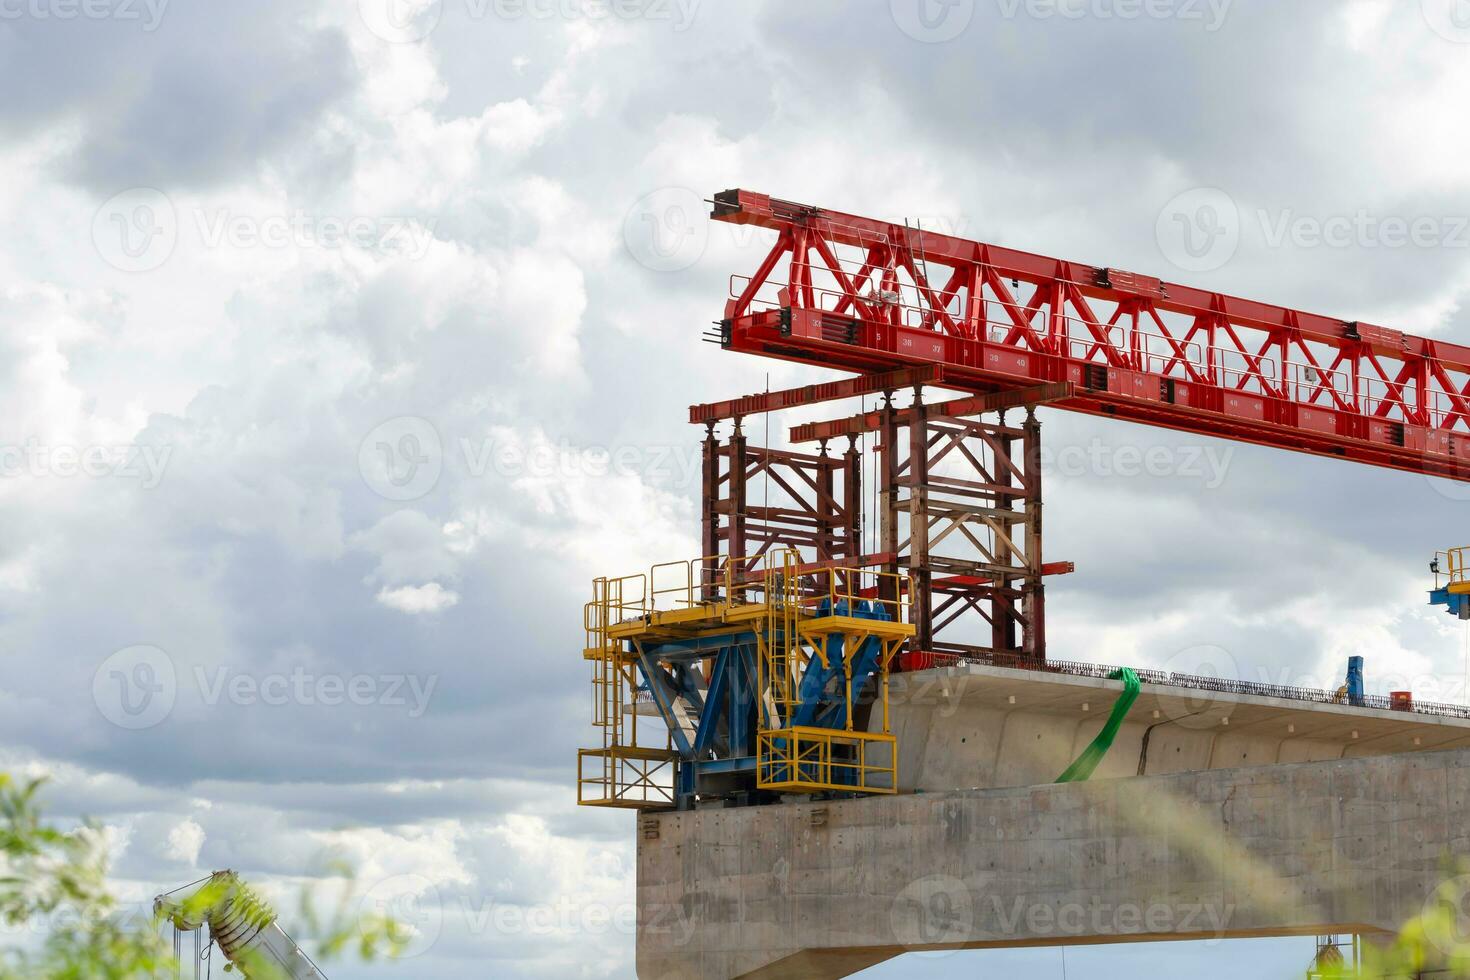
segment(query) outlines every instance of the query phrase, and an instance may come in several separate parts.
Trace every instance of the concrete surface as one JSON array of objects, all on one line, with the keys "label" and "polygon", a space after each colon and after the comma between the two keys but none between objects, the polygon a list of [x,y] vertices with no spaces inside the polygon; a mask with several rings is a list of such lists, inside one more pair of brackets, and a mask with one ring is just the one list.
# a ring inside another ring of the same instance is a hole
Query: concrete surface
[{"label": "concrete surface", "polygon": [[[1330,761],[1191,771],[1084,783],[961,791],[831,802],[639,815],[638,866],[638,973],[648,980],[743,977],[836,978],[911,950],[1389,931],[1419,912],[1441,877],[1446,856],[1470,854],[1470,749],[1386,756],[1362,754]],[[1023,727],[1008,729],[1006,738],[1032,734]],[[1339,730],[1324,720],[1318,739]]]},{"label": "concrete surface", "polygon": [[[889,721],[898,741],[900,789],[927,791],[1033,785],[1053,781],[1096,736],[1123,687],[1119,681],[965,664],[893,677]],[[1470,747],[1470,720],[1415,713],[1195,690],[1146,684],[1095,778],[1120,777]],[[869,726],[877,731],[882,720],[875,710]]]}]

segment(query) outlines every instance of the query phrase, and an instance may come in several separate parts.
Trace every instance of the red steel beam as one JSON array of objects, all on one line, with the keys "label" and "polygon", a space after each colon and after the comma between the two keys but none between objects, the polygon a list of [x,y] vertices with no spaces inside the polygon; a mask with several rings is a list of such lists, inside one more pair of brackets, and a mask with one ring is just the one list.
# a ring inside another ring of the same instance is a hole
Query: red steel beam
[{"label": "red steel beam", "polygon": [[689,419],[692,424],[704,424],[740,417],[912,387],[918,385],[943,383],[944,367],[938,364],[927,364],[796,388],[755,394],[723,401],[690,406]]},{"label": "red steel beam", "polygon": [[777,240],[752,276],[733,276],[721,326],[726,348],[869,374],[929,364],[943,365],[946,387],[981,392],[1069,381],[1077,390],[1055,407],[1224,438],[1470,481],[1470,347],[1214,292],[1115,269],[1056,259],[896,224],[781,200],[744,189],[715,195],[713,219],[771,229]]},{"label": "red steel beam", "polygon": [[[930,415],[961,417],[989,413],[1008,409],[1055,402],[1072,397],[1075,392],[1074,386],[1066,381],[967,397],[928,405]],[[793,443],[810,442],[875,431],[881,427],[884,414],[880,409],[837,420],[811,422],[792,427],[789,440]],[[898,411],[898,419],[905,422],[910,417],[911,408]]]},{"label": "red steel beam", "polygon": [[[965,590],[984,587],[994,580],[989,576],[956,575],[938,578],[932,581],[931,589]],[[1069,561],[1043,563],[1040,573],[1044,576],[1068,574],[1075,572],[1075,563]],[[874,598],[877,594],[877,588],[869,588],[858,592],[858,598]],[[904,591],[908,591],[908,583],[906,579],[900,586]]]},{"label": "red steel beam", "polygon": [[[831,559],[797,564],[792,573],[799,576],[810,575],[829,570],[853,570],[890,564],[897,561],[897,555],[885,552],[846,558]],[[759,584],[765,580],[766,570],[757,569],[734,574],[732,578],[732,584],[737,585]]]}]

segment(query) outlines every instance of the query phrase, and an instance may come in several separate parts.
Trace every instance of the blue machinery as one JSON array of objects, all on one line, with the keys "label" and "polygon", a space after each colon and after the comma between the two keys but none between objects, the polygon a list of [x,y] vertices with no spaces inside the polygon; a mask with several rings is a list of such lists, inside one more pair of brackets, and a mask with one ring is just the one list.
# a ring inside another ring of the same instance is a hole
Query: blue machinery
[{"label": "blue machinery", "polygon": [[640,808],[663,806],[689,807],[702,796],[753,802],[782,793],[894,793],[897,787],[897,752],[888,717],[889,664],[915,630],[908,620],[909,590],[902,576],[862,569],[802,565],[796,551],[768,553],[759,568],[739,570],[726,558],[657,565],[645,574],[595,580],[593,601],[584,608],[587,643],[583,653],[593,669],[593,722],[602,731],[603,745],[579,751],[579,804]]},{"label": "blue machinery", "polygon": [[1429,593],[1429,604],[1445,606],[1449,613],[1463,620],[1470,620],[1470,577],[1467,577],[1466,557],[1467,547],[1460,547],[1437,553],[1429,567],[1435,578],[1435,588]]}]

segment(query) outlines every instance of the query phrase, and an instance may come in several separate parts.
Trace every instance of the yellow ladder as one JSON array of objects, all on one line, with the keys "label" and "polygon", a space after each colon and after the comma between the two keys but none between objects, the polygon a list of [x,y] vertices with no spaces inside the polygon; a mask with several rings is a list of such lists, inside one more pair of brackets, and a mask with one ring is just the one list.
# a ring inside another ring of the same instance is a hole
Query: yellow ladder
[{"label": "yellow ladder", "polygon": [[795,673],[799,645],[798,620],[800,613],[800,586],[798,575],[799,558],[795,552],[783,551],[779,557],[779,564],[768,565],[764,579],[765,604],[764,627],[761,648],[761,688],[768,691],[770,710],[787,719],[800,699]]}]

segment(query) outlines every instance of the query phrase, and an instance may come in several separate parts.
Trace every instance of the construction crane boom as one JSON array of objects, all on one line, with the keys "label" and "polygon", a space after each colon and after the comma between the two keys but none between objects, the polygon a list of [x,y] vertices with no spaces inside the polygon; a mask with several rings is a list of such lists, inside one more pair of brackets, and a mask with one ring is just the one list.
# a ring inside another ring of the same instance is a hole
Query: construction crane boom
[{"label": "construction crane boom", "polygon": [[308,956],[278,925],[273,909],[231,870],[216,872],[195,888],[155,898],[155,912],[182,932],[191,932],[205,926],[209,927],[210,937],[233,967],[249,980],[326,980]]},{"label": "construction crane boom", "polygon": [[713,219],[773,230],[777,240],[752,275],[732,275],[719,336],[722,347],[867,374],[941,365],[945,386],[982,393],[1059,382],[1075,386],[1074,396],[1051,403],[1055,407],[1207,435],[1470,481],[1470,347],[1199,289],[1121,270],[1050,258],[916,228],[808,206],[737,188],[714,195]]}]

